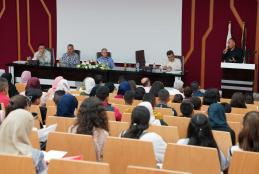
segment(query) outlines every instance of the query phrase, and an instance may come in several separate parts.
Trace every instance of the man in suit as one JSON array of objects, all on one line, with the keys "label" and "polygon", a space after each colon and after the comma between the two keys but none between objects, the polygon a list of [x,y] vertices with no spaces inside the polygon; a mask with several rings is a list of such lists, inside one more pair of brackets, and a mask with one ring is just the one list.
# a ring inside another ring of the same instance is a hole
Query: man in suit
[{"label": "man in suit", "polygon": [[222,57],[223,61],[230,63],[243,63],[243,51],[239,48],[237,48],[235,39],[234,38],[230,38],[228,41],[227,48],[226,47],[223,51],[223,55]]}]

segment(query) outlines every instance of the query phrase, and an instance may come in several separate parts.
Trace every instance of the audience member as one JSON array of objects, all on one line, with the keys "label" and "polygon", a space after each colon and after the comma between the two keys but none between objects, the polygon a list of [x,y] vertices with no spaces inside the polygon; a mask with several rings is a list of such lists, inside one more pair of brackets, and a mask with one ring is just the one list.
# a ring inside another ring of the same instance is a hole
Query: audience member
[{"label": "audience member", "polygon": [[178,90],[181,94],[183,92],[183,88],[184,82],[182,80],[176,79],[174,82],[174,89]]},{"label": "audience member", "polygon": [[195,81],[191,83],[192,96],[200,97],[204,97],[202,96],[204,95],[200,90],[199,82]]},{"label": "audience member", "polygon": [[127,82],[129,81],[124,81],[120,83],[119,86],[117,94],[115,97],[116,98],[123,98],[123,97],[126,92],[131,90],[131,87],[129,83]]},{"label": "audience member", "polygon": [[3,103],[5,108],[6,107],[7,107],[9,103],[10,99],[8,95],[8,81],[4,78],[0,78],[0,103]]},{"label": "audience member", "polygon": [[135,93],[135,99],[138,100],[143,100],[143,97],[145,94],[146,93],[144,88],[142,87],[137,87]]},{"label": "audience member", "polygon": [[96,97],[102,101],[102,104],[106,110],[107,111],[113,111],[115,113],[115,117],[116,121],[120,121],[122,116],[119,110],[115,107],[108,103],[109,94],[109,90],[108,88],[104,86],[101,86],[97,88],[96,93]]},{"label": "audience member", "polygon": [[118,79],[118,84],[122,83],[123,82],[128,80],[124,77],[126,76],[120,75]]},{"label": "audience member", "polygon": [[47,173],[47,165],[44,159],[44,155],[43,152],[39,151],[40,150],[35,149],[31,146],[30,137],[31,132],[34,125],[34,121],[33,117],[31,113],[23,109],[16,109],[8,114],[8,117],[5,119],[0,128],[0,153],[3,154],[15,155],[28,156],[32,157],[33,162],[37,174],[43,174]]},{"label": "audience member", "polygon": [[135,95],[134,91],[130,90],[131,91],[127,91],[124,96],[124,100],[126,105],[132,105],[134,100]]},{"label": "audience member", "polygon": [[192,89],[188,86],[186,86],[183,91],[184,93],[184,99],[186,100],[190,100],[192,96]]},{"label": "audience member", "polygon": [[245,103],[248,104],[254,104],[254,100],[253,95],[252,93],[249,93],[245,94]]},{"label": "audience member", "polygon": [[81,86],[80,91],[84,92],[87,96],[89,96],[92,90],[95,86],[96,84],[95,85],[95,81],[92,77],[88,77],[84,79],[82,87]]},{"label": "audience member", "polygon": [[230,104],[231,104],[231,107],[240,108],[247,108],[246,105],[245,98],[243,94],[239,92],[235,92],[232,96]]},{"label": "audience member", "polygon": [[25,94],[31,101],[31,104],[36,105],[40,105],[42,94],[42,90],[40,89],[28,88],[30,89],[26,89]]},{"label": "audience member", "polygon": [[90,96],[96,96],[96,91],[98,87],[103,86],[104,86],[105,82],[104,81],[103,76],[98,74],[98,75],[95,76],[95,85],[96,83],[95,87],[93,87],[90,93]]},{"label": "audience member", "polygon": [[221,170],[223,171],[228,168],[228,163],[223,153],[224,152],[221,152],[213,136],[212,130],[207,117],[203,114],[195,114],[192,118],[188,127],[187,133],[187,137],[184,139],[182,139],[178,140],[177,144],[189,145],[206,147],[215,148],[217,149],[219,156],[221,166]]},{"label": "audience member", "polygon": [[150,111],[144,106],[137,106],[132,112],[130,128],[129,126],[128,130],[122,132],[121,137],[127,138],[138,139],[145,141],[150,141],[152,142],[155,154],[156,160],[159,163],[163,163],[164,155],[167,145],[165,141],[163,140],[161,136],[153,132],[148,132],[148,130],[151,118],[150,117]]},{"label": "audience member", "polygon": [[58,103],[57,108],[57,114],[56,114],[57,116],[68,117],[74,117],[75,113],[74,115],[75,110],[78,106],[78,102],[76,98],[73,95],[69,94],[65,94],[65,95],[61,97]]},{"label": "audience member", "polygon": [[259,112],[253,111],[251,111],[246,114],[243,119],[243,127],[239,134],[238,139],[238,144],[234,146],[232,146],[230,150],[229,149],[228,160],[230,161],[234,152],[237,151],[242,151],[259,152]]},{"label": "audience member", "polygon": [[29,71],[23,71],[21,75],[21,83],[25,84],[26,85],[28,81],[32,76],[31,77],[31,72]]},{"label": "audience member", "polygon": [[41,89],[41,86],[40,81],[37,77],[33,77],[28,80],[25,90],[26,89],[32,88],[35,89]]},{"label": "audience member", "polygon": [[10,100],[9,104],[6,109],[5,113],[6,117],[10,114],[9,113],[17,109],[24,109],[28,111],[29,111],[31,104],[31,102],[29,98],[25,96],[21,95],[15,95],[17,96],[13,96]]},{"label": "audience member", "polygon": [[177,94],[175,95],[174,96],[174,97],[172,101],[174,103],[182,103],[183,99],[183,96],[181,94]]},{"label": "audience member", "polygon": [[58,106],[58,104],[62,96],[63,96],[67,93],[63,90],[57,90],[54,94],[53,100],[56,106]]},{"label": "audience member", "polygon": [[218,103],[213,103],[215,104],[211,104],[208,109],[208,114],[209,122],[213,130],[215,130],[229,132],[231,136],[232,144],[234,145],[236,141],[235,138],[235,133],[229,126],[227,122],[226,117],[225,111],[222,105]]},{"label": "audience member", "polygon": [[231,113],[232,109],[231,105],[228,103],[224,102],[220,104],[223,106],[223,107],[225,111],[225,113]]},{"label": "audience member", "polygon": [[164,89],[164,84],[163,83],[159,81],[155,81],[152,85],[151,90],[150,88],[150,93],[151,93],[156,97],[158,97],[158,92],[162,89]]},{"label": "audience member", "polygon": [[153,108],[150,102],[146,101],[142,102],[137,106],[143,106],[148,109],[148,110],[150,114],[150,118],[149,122],[151,125],[155,125],[160,126],[161,124],[160,120],[155,118],[154,111],[153,113]]},{"label": "audience member", "polygon": [[9,87],[8,91],[9,97],[12,97],[19,94],[19,93],[16,88],[14,84],[12,82],[12,74],[10,73],[4,73],[0,76],[3,78],[5,78],[8,82],[8,87]]},{"label": "audience member", "polygon": [[180,106],[180,110],[182,114],[183,117],[192,117],[192,116],[194,112],[194,108],[193,104],[189,101],[185,100],[187,101],[183,101]]},{"label": "audience member", "polygon": [[211,104],[219,102],[218,99],[218,95],[216,90],[212,88],[211,89],[207,89],[205,92],[203,99],[203,105],[211,105]]},{"label": "audience member", "polygon": [[150,93],[149,92],[151,88],[151,82],[149,78],[145,77],[141,79],[141,84],[144,88],[146,93]]},{"label": "audience member", "polygon": [[135,92],[137,87],[136,82],[133,80],[129,80],[128,83],[130,84],[131,90]]},{"label": "audience member", "polygon": [[109,135],[109,131],[108,120],[105,110],[105,109],[99,99],[98,99],[94,97],[90,97],[90,98],[85,99],[82,103],[80,107],[77,116],[76,124],[69,128],[69,132],[72,133],[88,135],[92,135],[93,137],[93,141],[95,146],[97,161],[102,161],[103,157],[103,153],[104,145],[106,139]]},{"label": "audience member", "polygon": [[165,89],[161,89],[158,93],[159,102],[156,106],[156,107],[165,108],[171,108],[172,110],[172,115],[177,116],[177,113],[175,109],[169,106],[168,105],[169,100],[170,102],[170,97],[169,92]]},{"label": "audience member", "polygon": [[194,96],[192,96],[190,101],[192,102],[194,109],[195,110],[200,110],[202,105],[202,103],[200,97]]},{"label": "audience member", "polygon": [[106,82],[104,86],[107,86],[105,87],[109,88],[109,92],[112,93],[114,92],[115,88],[115,87],[114,83],[110,82]]}]

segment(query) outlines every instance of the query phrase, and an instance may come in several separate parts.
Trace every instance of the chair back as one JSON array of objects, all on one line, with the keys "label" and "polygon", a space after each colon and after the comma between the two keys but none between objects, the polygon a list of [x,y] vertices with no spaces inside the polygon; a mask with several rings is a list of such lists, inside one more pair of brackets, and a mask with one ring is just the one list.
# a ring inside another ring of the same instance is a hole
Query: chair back
[{"label": "chair back", "polygon": [[180,172],[169,170],[158,169],[145,167],[135,166],[128,166],[126,172],[126,174],[188,174],[184,172]]},{"label": "chair back", "polygon": [[46,120],[46,127],[51,126],[49,125],[57,124],[56,132],[62,132],[67,133],[69,129],[69,127],[71,127],[74,123],[75,125],[76,118],[61,117],[55,116],[48,116]]},{"label": "chair back", "polygon": [[27,84],[21,83],[16,83],[15,86],[18,92],[20,93],[24,91],[25,91],[26,85]]},{"label": "chair back", "polygon": [[179,136],[179,138],[186,138],[187,134],[187,130],[191,119],[190,118],[182,117],[169,116],[165,116],[163,117],[165,122],[170,126],[174,126],[178,128]]}]

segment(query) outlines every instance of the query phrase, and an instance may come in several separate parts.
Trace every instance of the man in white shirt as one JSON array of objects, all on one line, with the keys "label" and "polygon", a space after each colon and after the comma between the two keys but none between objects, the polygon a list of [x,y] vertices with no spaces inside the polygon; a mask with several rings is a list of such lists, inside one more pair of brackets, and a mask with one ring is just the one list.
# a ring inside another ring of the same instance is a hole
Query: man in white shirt
[{"label": "man in white shirt", "polygon": [[167,53],[168,60],[167,64],[162,68],[168,72],[175,71],[181,71],[182,69],[181,60],[177,58],[175,58],[174,52],[171,50],[167,51]]},{"label": "man in white shirt", "polygon": [[34,57],[33,60],[39,60],[40,64],[50,64],[51,62],[51,53],[47,50],[45,49],[45,45],[43,44],[39,44],[38,49],[38,51],[34,53]]}]

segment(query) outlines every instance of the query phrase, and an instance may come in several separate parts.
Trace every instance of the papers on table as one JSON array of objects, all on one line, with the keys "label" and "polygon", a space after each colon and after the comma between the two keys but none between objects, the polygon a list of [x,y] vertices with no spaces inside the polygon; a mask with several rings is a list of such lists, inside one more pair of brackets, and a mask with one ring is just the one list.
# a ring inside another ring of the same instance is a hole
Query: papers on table
[{"label": "papers on table", "polygon": [[44,155],[44,156],[45,161],[49,161],[48,162],[53,159],[61,159],[68,153],[64,151],[62,151],[51,150],[47,152],[43,151]]}]

